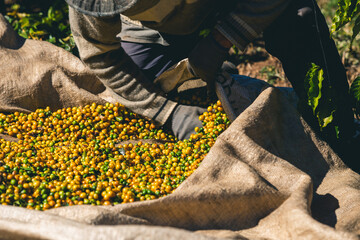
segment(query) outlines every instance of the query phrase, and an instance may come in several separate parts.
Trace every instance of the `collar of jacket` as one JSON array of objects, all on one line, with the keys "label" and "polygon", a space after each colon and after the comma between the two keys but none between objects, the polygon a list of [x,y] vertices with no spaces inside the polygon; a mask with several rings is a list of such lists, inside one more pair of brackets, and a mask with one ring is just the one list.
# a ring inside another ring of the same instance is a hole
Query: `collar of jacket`
[{"label": "collar of jacket", "polygon": [[122,13],[126,12],[126,14],[132,15],[137,14],[157,4],[161,0],[66,0],[69,6],[73,7],[76,10],[84,14],[92,16],[99,17],[113,16]]}]

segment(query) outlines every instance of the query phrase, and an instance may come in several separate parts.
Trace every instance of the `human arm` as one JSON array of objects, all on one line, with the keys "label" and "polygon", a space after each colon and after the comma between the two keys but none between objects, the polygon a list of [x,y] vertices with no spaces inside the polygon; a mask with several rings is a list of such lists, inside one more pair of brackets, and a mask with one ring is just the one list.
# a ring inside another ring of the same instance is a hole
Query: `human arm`
[{"label": "human arm", "polygon": [[116,37],[121,30],[121,23],[120,16],[116,15],[111,17],[94,17],[82,14],[70,7],[69,14],[71,29],[82,60],[90,69],[93,73],[97,75],[106,86],[110,88],[120,96],[121,103],[133,111],[156,121],[159,125],[163,125],[169,117],[176,105],[176,103],[167,99],[142,73],[138,67],[124,51],[121,47],[121,40]]},{"label": "human arm", "polygon": [[190,68],[193,72],[204,80],[211,86],[215,80],[216,75],[227,56],[227,52],[234,44],[239,50],[243,51],[249,43],[260,36],[266,27],[274,21],[284,10],[287,6],[290,0],[259,0],[253,1],[248,0],[246,1],[235,1],[235,6],[229,8],[233,9],[226,14],[222,14],[210,35],[206,38],[200,41],[192,52],[189,57]]},{"label": "human arm", "polygon": [[80,56],[83,61],[102,81],[107,86],[117,93],[121,98],[121,103],[136,113],[154,120],[160,125],[166,124],[179,139],[184,139],[189,137],[191,133],[194,133],[194,128],[202,126],[198,118],[205,110],[198,107],[188,106],[181,105],[169,100],[149,81],[144,76],[138,67],[124,51],[121,47],[120,39],[115,36],[121,31],[120,15],[112,17],[98,18],[84,15],[70,8],[69,12],[72,31],[75,40],[79,50]]},{"label": "human arm", "polygon": [[274,21],[278,18],[292,0],[250,0],[242,1],[238,0],[233,8],[233,10],[223,16],[216,25],[215,28],[220,34],[240,50],[243,51],[250,42],[260,37],[263,31]]}]

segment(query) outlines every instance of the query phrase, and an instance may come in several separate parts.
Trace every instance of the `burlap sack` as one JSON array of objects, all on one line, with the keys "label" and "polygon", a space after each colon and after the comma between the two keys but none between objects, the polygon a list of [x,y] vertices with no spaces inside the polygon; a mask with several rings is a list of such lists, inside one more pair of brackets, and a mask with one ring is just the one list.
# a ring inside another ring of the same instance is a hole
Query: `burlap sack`
[{"label": "burlap sack", "polygon": [[[223,107],[230,121],[234,121],[247,107],[249,107],[260,94],[264,90],[273,86],[262,80],[240,75],[230,74],[226,71],[222,71],[222,73],[218,75],[216,80],[215,85],[216,94],[221,101]],[[291,104],[296,107],[298,102],[298,98],[292,88],[280,87],[282,88],[278,88]]]},{"label": "burlap sack", "polygon": [[106,88],[99,79],[90,72],[80,60],[68,52],[49,43],[40,41],[30,40],[26,40],[18,36],[1,14],[0,16],[0,111],[4,112],[17,111],[28,112],[48,106],[53,110],[65,107],[78,106],[88,104],[94,102],[101,104],[105,103],[106,101],[115,102],[119,100],[117,95],[111,90]]},{"label": "burlap sack", "polygon": [[[348,168],[327,144],[318,139],[299,115],[293,105],[278,89],[270,87],[263,90],[249,106],[243,110],[227,130],[221,134],[207,156],[196,171],[171,195],[155,200],[105,207],[79,206],[63,207],[42,212],[9,206],[0,206],[0,239],[211,239],[215,238],[250,239],[359,239],[360,229],[360,176]],[[12,111],[16,110],[31,111],[38,107],[50,105],[56,107],[73,106],[93,102],[116,101],[116,97],[93,76],[86,69],[78,59],[50,44],[34,41],[19,39],[0,16],[0,107],[1,111]]]}]

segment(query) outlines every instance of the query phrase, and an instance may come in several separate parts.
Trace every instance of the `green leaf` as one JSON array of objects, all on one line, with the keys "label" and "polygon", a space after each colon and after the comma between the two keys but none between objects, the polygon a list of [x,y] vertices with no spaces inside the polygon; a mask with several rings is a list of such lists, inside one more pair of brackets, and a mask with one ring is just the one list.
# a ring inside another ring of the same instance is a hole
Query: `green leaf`
[{"label": "green leaf", "polygon": [[360,102],[360,76],[358,76],[353,82],[351,85],[350,89],[350,93],[353,97],[355,100]]},{"label": "green leaf", "polygon": [[359,0],[351,0],[351,3],[348,11],[348,15],[350,16],[351,20],[357,12],[358,13],[360,2]]},{"label": "green leaf", "polygon": [[323,98],[324,101],[322,101],[318,108],[317,114],[316,114],[319,124],[321,130],[330,124],[333,120],[333,116],[335,112],[336,111],[335,106],[332,101],[333,100],[326,98],[328,99]]},{"label": "green leaf", "polygon": [[320,126],[322,128],[326,127],[327,125],[333,121],[333,115],[335,111],[334,111],[332,112],[331,112],[330,116],[323,118],[319,117],[321,116],[318,117],[321,123]]},{"label": "green leaf", "polygon": [[54,8],[51,6],[48,10],[48,11],[47,15],[49,19],[55,18],[54,17]]},{"label": "green leaf", "polygon": [[15,4],[11,6],[11,9],[16,11],[20,9],[20,5],[19,4]]},{"label": "green leaf", "polygon": [[336,105],[334,101],[336,94],[334,89],[330,86],[323,87],[324,73],[322,68],[313,63],[312,63],[310,68],[306,75],[305,80],[305,90],[307,93],[307,103],[311,108],[314,115],[317,119],[321,130],[329,125],[333,120],[334,113],[336,112]]},{"label": "green leaf", "polygon": [[350,90],[350,94],[354,101],[355,109],[355,113],[358,115],[360,115],[360,76],[358,76],[353,82],[351,85]]},{"label": "green leaf", "polygon": [[32,35],[37,36],[42,36],[47,34],[47,32],[45,31],[36,31],[32,32]]},{"label": "green leaf", "polygon": [[8,17],[10,16],[5,15],[4,17],[11,25],[12,23],[14,20],[15,19]]},{"label": "green leaf", "polygon": [[58,27],[58,29],[62,32],[66,30],[67,28],[67,26],[62,23],[60,23]]},{"label": "green leaf", "polygon": [[333,19],[333,22],[331,28],[331,33],[332,33],[338,30],[345,25],[351,21],[358,11],[359,5],[359,0],[338,0],[338,8]]},{"label": "green leaf", "polygon": [[337,30],[342,26],[346,24],[349,20],[348,16],[347,15],[348,9],[351,2],[350,0],[338,0],[338,8],[333,19],[333,23],[331,27],[331,32],[333,32]]},{"label": "green leaf", "polygon": [[24,38],[28,38],[28,35],[26,33],[22,32],[21,32],[17,34],[20,34],[18,35]]},{"label": "green leaf", "polygon": [[323,71],[320,67],[313,63],[310,69],[307,73],[305,79],[305,89],[307,93],[308,97],[308,104],[312,109],[315,116],[315,114],[319,103],[319,99],[322,97],[321,96],[322,83],[324,79],[323,76]]},{"label": "green leaf", "polygon": [[29,26],[31,26],[30,21],[30,19],[28,18],[21,18],[23,19],[19,19],[21,20],[19,21],[21,25],[21,28],[25,28]]},{"label": "green leaf", "polygon": [[356,20],[353,28],[353,34],[351,40],[351,46],[353,42],[358,34],[359,34],[360,30],[360,15],[359,15]]},{"label": "green leaf", "polygon": [[211,29],[210,29],[206,28],[208,29],[203,29],[199,32],[199,36],[203,37],[204,38],[208,36],[211,32]]}]

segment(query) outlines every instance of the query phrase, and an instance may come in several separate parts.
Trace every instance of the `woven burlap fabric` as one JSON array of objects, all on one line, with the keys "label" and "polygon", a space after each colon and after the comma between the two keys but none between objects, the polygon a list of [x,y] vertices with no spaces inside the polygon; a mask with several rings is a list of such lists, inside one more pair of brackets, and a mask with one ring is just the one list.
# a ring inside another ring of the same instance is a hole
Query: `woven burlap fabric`
[{"label": "woven burlap fabric", "polygon": [[70,53],[47,42],[37,41],[28,39],[26,40],[18,36],[0,13],[0,111],[5,112],[17,111],[28,112],[48,106],[53,110],[66,107],[80,106],[94,102],[104,105],[105,101],[116,102],[120,99],[111,89],[106,88],[100,80],[90,72],[80,60]]},{"label": "woven burlap fabric", "polygon": [[[299,115],[291,102],[276,88],[268,87],[240,114],[226,131],[220,135],[209,153],[196,171],[171,195],[155,200],[106,207],[84,206],[63,207],[42,212],[9,206],[0,206],[0,239],[205,239],[220,238],[245,239],[359,239],[360,229],[360,176],[348,168],[326,143],[318,139]],[[49,105],[53,108],[76,106],[95,102],[116,101],[116,95],[104,87],[98,79],[89,73],[80,60],[68,53],[50,44],[31,40],[24,41],[15,34],[8,24],[0,16],[0,111],[10,112],[15,110],[30,111]]]}]

